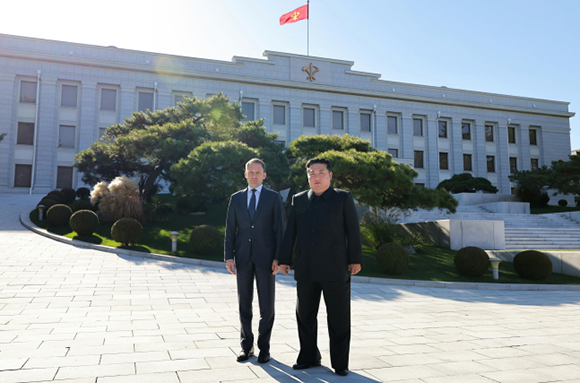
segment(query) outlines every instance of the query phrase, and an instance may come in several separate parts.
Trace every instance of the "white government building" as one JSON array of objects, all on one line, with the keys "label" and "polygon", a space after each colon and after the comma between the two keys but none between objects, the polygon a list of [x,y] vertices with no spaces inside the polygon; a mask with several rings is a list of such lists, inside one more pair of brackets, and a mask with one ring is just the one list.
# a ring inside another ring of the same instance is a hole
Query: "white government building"
[{"label": "white government building", "polygon": [[351,70],[354,62],[341,60],[269,51],[264,52],[264,59],[233,56],[231,62],[169,55],[0,34],[0,133],[8,133],[0,145],[0,192],[45,193],[55,188],[83,186],[80,176],[72,166],[74,155],[99,139],[107,126],[120,122],[134,111],[160,109],[174,105],[184,97],[205,97],[221,92],[232,100],[241,102],[243,112],[249,120],[265,118],[266,131],[279,133],[279,140],[286,145],[301,135],[324,134],[349,134],[370,140],[374,147],[389,152],[395,161],[412,165],[418,172],[417,185],[433,188],[453,175],[466,172],[489,179],[504,194],[510,194],[511,186],[508,177],[510,171],[530,169],[566,158],[571,152],[569,119],[573,116],[566,102],[381,80],[380,74]]}]

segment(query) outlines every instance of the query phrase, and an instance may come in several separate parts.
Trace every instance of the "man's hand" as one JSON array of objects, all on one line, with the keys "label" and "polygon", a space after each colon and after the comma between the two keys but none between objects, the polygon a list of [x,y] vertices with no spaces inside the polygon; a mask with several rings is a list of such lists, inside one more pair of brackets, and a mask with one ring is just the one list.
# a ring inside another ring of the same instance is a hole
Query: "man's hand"
[{"label": "man's hand", "polygon": [[291,271],[291,267],[288,265],[280,265],[279,268],[280,266],[280,271],[284,274],[288,275],[288,272]]},{"label": "man's hand", "polygon": [[348,267],[348,269],[352,276],[353,275],[354,275],[361,271],[361,264],[349,264]]},{"label": "man's hand", "polygon": [[280,269],[280,267],[278,261],[279,260],[273,260],[272,265],[272,275],[276,275]]},{"label": "man's hand", "polygon": [[229,272],[233,275],[235,275],[235,267],[234,260],[232,259],[228,259],[226,262],[226,267]]}]

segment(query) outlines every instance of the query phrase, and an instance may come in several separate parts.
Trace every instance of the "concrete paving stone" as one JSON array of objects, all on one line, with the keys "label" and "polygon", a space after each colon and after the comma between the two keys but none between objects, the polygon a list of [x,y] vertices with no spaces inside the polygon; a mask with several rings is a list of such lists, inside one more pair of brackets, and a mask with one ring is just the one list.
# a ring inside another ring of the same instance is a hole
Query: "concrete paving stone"
[{"label": "concrete paving stone", "polygon": [[465,375],[461,375],[440,377],[430,378],[423,379],[422,381],[426,383],[495,383],[496,381],[490,379],[479,375],[473,374],[469,374]]},{"label": "concrete paving stone", "polygon": [[244,381],[247,379],[254,379],[257,377],[249,367],[239,367],[238,368],[205,370],[189,371],[177,371],[181,383],[206,383],[221,382],[231,380]]},{"label": "concrete paving stone", "polygon": [[26,363],[24,367],[26,369],[58,367],[75,366],[90,366],[99,364],[100,355],[86,355],[81,356],[65,356],[43,357],[31,357]]},{"label": "concrete paving stone", "polygon": [[483,361],[461,361],[459,362],[450,362],[434,364],[430,364],[429,367],[442,372],[446,374],[451,376],[473,374],[478,374],[482,372],[491,371],[495,369],[483,363]]},{"label": "concrete paving stone", "polygon": [[384,382],[388,382],[396,380],[411,379],[424,379],[434,377],[445,376],[445,374],[428,366],[414,365],[416,366],[410,366],[394,367],[378,369],[371,369],[365,370],[370,374],[377,379]]},{"label": "concrete paving stone", "polygon": [[[71,346],[67,356],[80,355],[85,355],[118,354],[134,352],[134,348],[132,344],[124,344],[120,345],[90,345]],[[136,350],[135,351],[140,352]]]},{"label": "concrete paving stone", "polygon": [[97,365],[89,366],[83,366],[63,367],[59,368],[55,379],[89,378],[92,377],[96,378],[103,377],[126,375],[135,375],[135,367],[134,363],[120,363],[118,364]]},{"label": "concrete paving stone", "polygon": [[0,358],[0,372],[4,370],[16,370],[21,369],[28,359],[26,358],[14,358],[11,354],[9,358],[7,355]]},{"label": "concrete paving stone", "polygon": [[145,373],[151,373],[164,372],[177,371],[200,370],[206,370],[210,369],[209,364],[202,358],[198,359],[191,359],[151,361],[142,362],[136,361],[136,370],[138,374]]},{"label": "concrete paving stone", "polygon": [[521,357],[531,355],[525,351],[518,347],[503,347],[499,348],[493,348],[477,349],[472,351],[479,353],[489,358],[498,359],[503,358]]},{"label": "concrete paving stone", "polygon": [[48,381],[53,380],[57,372],[58,368],[43,368],[39,369],[24,369],[16,370],[0,371],[0,382],[5,383],[20,383],[42,381]]},{"label": "concrete paving stone", "polygon": [[437,355],[435,354],[428,354],[420,353],[418,354],[392,355],[388,356],[380,356],[379,359],[384,362],[393,367],[409,366],[416,365],[423,365],[433,363],[441,363],[441,360],[431,355]]},{"label": "concrete paving stone", "polygon": [[493,382],[504,383],[536,383],[553,382],[557,382],[562,379],[554,378],[550,375],[546,375],[536,370],[508,370],[504,371],[489,372],[481,373],[480,375],[493,381]]},{"label": "concrete paving stone", "polygon": [[170,360],[169,352],[165,351],[153,351],[149,352],[139,352],[125,353],[107,354],[103,354],[100,360],[100,364],[109,364],[135,362],[153,361],[157,361]]},{"label": "concrete paving stone", "polygon": [[154,373],[148,374],[130,375],[120,376],[106,377],[102,377],[97,379],[97,383],[179,383],[179,379],[176,372],[168,372],[164,373]]}]

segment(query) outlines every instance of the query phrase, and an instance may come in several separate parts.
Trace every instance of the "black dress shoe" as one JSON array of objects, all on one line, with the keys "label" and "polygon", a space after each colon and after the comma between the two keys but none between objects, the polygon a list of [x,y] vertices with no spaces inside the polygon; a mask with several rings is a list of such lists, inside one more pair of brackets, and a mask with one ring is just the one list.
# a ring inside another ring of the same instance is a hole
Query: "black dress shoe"
[{"label": "black dress shoe", "polygon": [[335,373],[340,376],[347,376],[349,372],[349,369],[338,369],[334,371],[336,372]]},{"label": "black dress shoe", "polygon": [[321,365],[321,363],[319,360],[318,362],[312,363],[297,363],[292,366],[293,369],[296,370],[304,370],[313,367],[317,367]]},{"label": "black dress shoe", "polygon": [[261,351],[258,356],[258,363],[267,363],[269,360],[270,362],[270,353],[268,352],[263,352]]},{"label": "black dress shoe", "polygon": [[254,355],[254,348],[252,347],[251,349],[247,351],[245,350],[240,351],[240,352],[238,355],[237,360],[238,362],[242,362],[247,360],[252,356]]}]

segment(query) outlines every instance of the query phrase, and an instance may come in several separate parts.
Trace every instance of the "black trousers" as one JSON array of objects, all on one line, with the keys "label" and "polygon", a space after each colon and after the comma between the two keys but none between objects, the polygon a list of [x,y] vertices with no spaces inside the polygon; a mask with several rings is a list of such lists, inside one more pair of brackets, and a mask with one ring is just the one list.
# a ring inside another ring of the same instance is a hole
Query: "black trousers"
[{"label": "black trousers", "polygon": [[237,269],[237,286],[238,294],[239,312],[241,327],[240,341],[242,350],[249,351],[254,343],[254,336],[252,330],[252,321],[253,315],[252,308],[254,285],[254,279],[256,280],[260,313],[260,317],[258,329],[258,339],[257,344],[259,349],[265,352],[269,352],[272,329],[274,321],[275,293],[275,277],[270,269],[257,268],[251,259],[244,267]]},{"label": "black trousers", "polygon": [[335,369],[348,369],[351,329],[350,297],[351,293],[350,277],[345,282],[313,282],[297,281],[297,305],[296,312],[300,344],[300,352],[297,360],[297,364],[313,364],[321,361],[321,355],[317,345],[317,316],[322,292],[323,293],[327,311],[327,319],[330,343],[331,366]]}]

